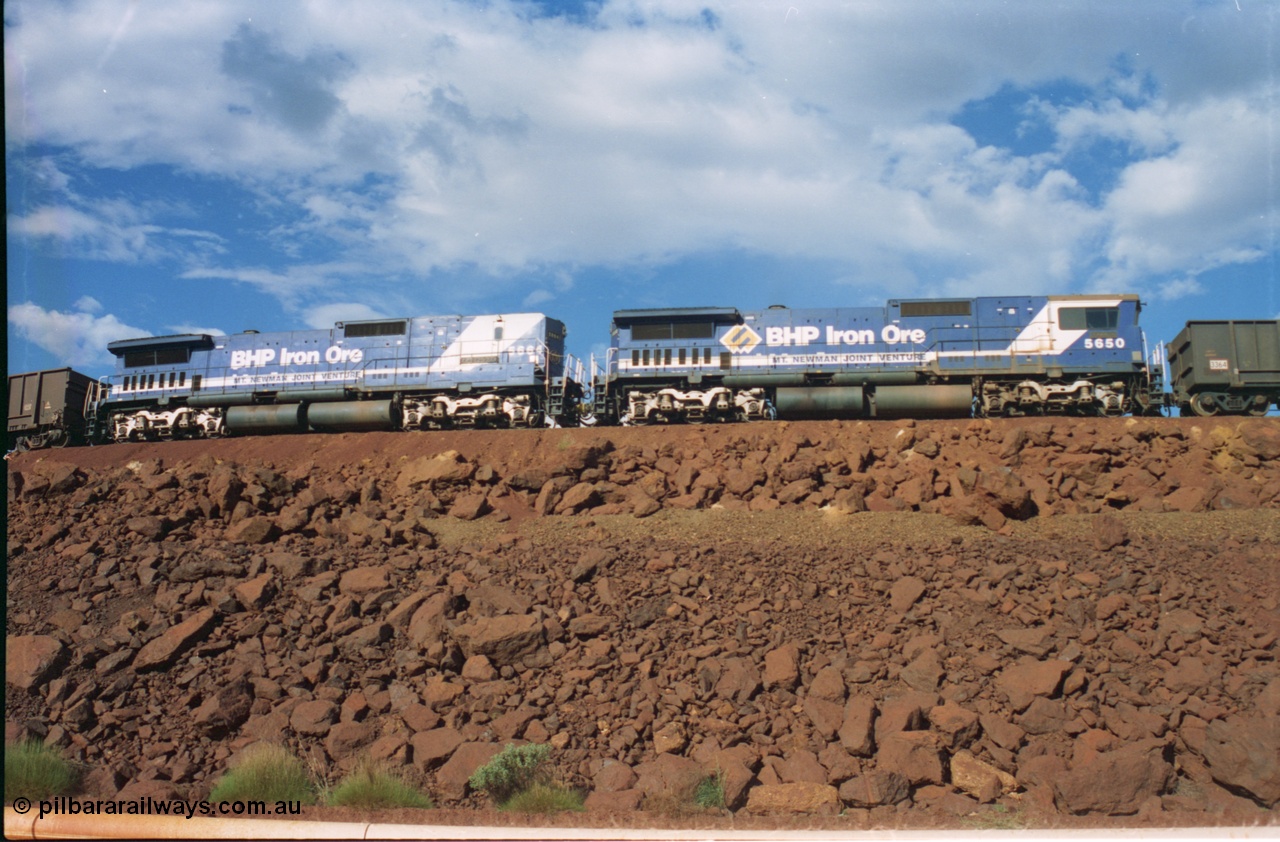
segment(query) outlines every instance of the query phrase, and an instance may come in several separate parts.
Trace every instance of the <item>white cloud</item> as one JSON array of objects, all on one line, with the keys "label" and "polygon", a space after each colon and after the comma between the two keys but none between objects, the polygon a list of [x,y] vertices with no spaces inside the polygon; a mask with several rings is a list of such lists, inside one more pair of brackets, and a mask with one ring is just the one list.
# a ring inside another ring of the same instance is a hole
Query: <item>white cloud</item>
[{"label": "white cloud", "polygon": [[365,304],[356,302],[344,302],[322,305],[308,309],[304,314],[304,321],[311,327],[317,329],[328,329],[333,327],[336,322],[343,321],[356,321],[386,318],[386,314]]},{"label": "white cloud", "polygon": [[534,311],[542,305],[550,301],[554,300],[555,296],[550,291],[543,289],[539,289],[531,292],[525,296],[521,304],[522,309]]},{"label": "white cloud", "polygon": [[[65,146],[96,167],[160,165],[249,187],[280,220],[269,241],[296,262],[190,259],[189,251],[235,249],[210,234],[162,226],[148,209],[123,200],[70,198],[17,210],[10,231],[62,244],[78,256],[119,263],[183,256],[187,279],[233,279],[274,295],[311,322],[354,284],[378,290],[460,267],[494,275],[485,284],[509,289],[518,273],[564,267],[651,265],[725,248],[841,264],[844,278],[866,285],[897,277],[918,290],[966,292],[1141,284],[1150,276],[1185,276],[1256,257],[1265,243],[1268,174],[1276,170],[1265,6],[1146,0],[1122,4],[1015,4],[994,0],[912,7],[890,1],[849,4],[737,3],[694,14],[683,0],[602,2],[590,26],[535,15],[516,2],[176,3],[133,14],[112,0],[57,4],[28,0],[8,5],[6,119],[11,147],[37,142]],[[1095,93],[1091,105],[1039,104],[1058,141],[1048,153],[1025,157],[984,146],[947,121],[965,105],[1008,87],[1024,89],[1062,80]],[[1103,139],[1128,149],[1118,182],[1101,197],[1086,196],[1067,160]],[[313,237],[335,246],[342,256],[322,264],[300,254]],[[482,291],[475,285],[438,294],[453,301]],[[549,292],[521,290],[528,303],[543,304]]]},{"label": "white cloud", "polygon": [[88,367],[109,365],[114,358],[107,351],[108,342],[150,335],[149,331],[125,323],[112,314],[96,316],[89,312],[65,312],[45,309],[31,302],[8,306],[8,320],[14,331],[28,341],[53,355],[62,365]]},{"label": "white cloud", "polygon": [[187,215],[190,211],[167,201],[150,200],[135,202],[124,198],[87,195],[77,189],[72,179],[57,163],[47,157],[16,164],[16,177],[10,178],[21,185],[26,201],[15,204],[8,222],[10,237],[51,245],[53,252],[110,263],[133,264],[217,253],[223,249],[222,239],[210,231],[160,224],[155,220],[166,215]]},{"label": "white cloud", "polygon": [[290,265],[279,271],[260,268],[225,268],[213,266],[202,266],[182,271],[180,278],[197,282],[228,280],[248,285],[278,298],[292,308],[307,297],[321,293],[326,289],[341,285],[340,279],[346,275],[358,273],[360,267],[350,264]]},{"label": "white cloud", "polygon": [[102,311],[102,304],[97,300],[90,296],[81,296],[73,305],[75,310],[88,313],[96,313]]},{"label": "white cloud", "polygon": [[189,334],[196,335],[203,334],[215,336],[220,335],[225,335],[225,331],[219,328],[206,327],[185,323],[183,324],[167,325],[166,330],[169,334],[176,335],[184,335]]},{"label": "white cloud", "polygon": [[1216,100],[1172,113],[1167,124],[1179,140],[1178,147],[1165,155],[1136,162],[1126,168],[1118,186],[1107,198],[1106,208],[1113,230],[1108,244],[1109,274],[1122,281],[1180,271],[1198,273],[1229,264],[1250,262],[1262,258],[1273,244],[1276,221],[1274,209],[1276,151],[1269,139],[1268,124],[1275,120],[1264,110],[1265,98],[1261,97]]},{"label": "white cloud", "polygon": [[1195,277],[1181,277],[1163,283],[1154,292],[1154,298],[1165,301],[1174,301],[1186,297],[1200,295],[1205,291],[1201,283]]}]

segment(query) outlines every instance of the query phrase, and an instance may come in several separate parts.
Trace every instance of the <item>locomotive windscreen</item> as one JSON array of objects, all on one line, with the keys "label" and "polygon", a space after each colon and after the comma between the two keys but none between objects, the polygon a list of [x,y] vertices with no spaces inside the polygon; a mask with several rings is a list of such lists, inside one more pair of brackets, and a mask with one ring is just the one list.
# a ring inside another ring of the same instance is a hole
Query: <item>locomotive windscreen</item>
[{"label": "locomotive windscreen", "polygon": [[1119,308],[1115,307],[1077,307],[1059,309],[1059,317],[1060,327],[1065,330],[1114,330],[1118,327],[1119,319]]}]

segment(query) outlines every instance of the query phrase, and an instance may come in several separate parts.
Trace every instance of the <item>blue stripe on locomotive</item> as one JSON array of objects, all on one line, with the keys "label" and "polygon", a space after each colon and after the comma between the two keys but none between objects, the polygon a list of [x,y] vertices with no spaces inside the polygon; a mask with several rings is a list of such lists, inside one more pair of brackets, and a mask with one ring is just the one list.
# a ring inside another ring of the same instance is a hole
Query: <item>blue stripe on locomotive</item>
[{"label": "blue stripe on locomotive", "polygon": [[[555,378],[563,375],[565,330],[562,323],[538,313],[479,316],[432,316],[407,319],[340,323],[330,330],[155,337],[111,343],[110,349],[118,358],[107,403],[114,404],[192,396],[194,382],[203,398],[266,392],[288,393],[290,401],[308,400],[308,393],[344,388],[365,392],[419,391],[427,392],[541,387],[546,376]],[[388,335],[347,335],[376,332],[400,323],[404,330]]]},{"label": "blue stripe on locomotive", "polygon": [[[611,373],[636,379],[694,374],[739,373],[917,372],[953,375],[1052,372],[1091,374],[1132,372],[1144,359],[1144,339],[1138,324],[1139,301],[1134,295],[1034,296],[887,302],[886,307],[793,309],[785,308],[740,312],[729,308],[634,311],[616,312]],[[713,332],[686,331],[686,337],[655,338],[663,321],[689,325],[701,320],[716,323]]]}]

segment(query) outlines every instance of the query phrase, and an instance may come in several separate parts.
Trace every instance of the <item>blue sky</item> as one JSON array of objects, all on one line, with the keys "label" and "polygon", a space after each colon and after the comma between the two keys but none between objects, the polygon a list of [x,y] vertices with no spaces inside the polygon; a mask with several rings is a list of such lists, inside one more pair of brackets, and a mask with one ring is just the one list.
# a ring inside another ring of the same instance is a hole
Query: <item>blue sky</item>
[{"label": "blue sky", "polygon": [[613,309],[658,306],[861,306],[893,298],[1021,293],[1137,292],[1150,341],[1170,340],[1188,318],[1278,318],[1276,39],[1280,6],[1255,0],[1139,0],[1059,3],[748,0],[699,6],[681,0],[570,2],[364,0],[360,3],[214,0],[11,0],[4,5],[9,371],[71,365],[96,376],[111,370],[107,342],[141,335],[328,327],[335,319],[540,310],[568,322],[575,353],[602,353]]}]

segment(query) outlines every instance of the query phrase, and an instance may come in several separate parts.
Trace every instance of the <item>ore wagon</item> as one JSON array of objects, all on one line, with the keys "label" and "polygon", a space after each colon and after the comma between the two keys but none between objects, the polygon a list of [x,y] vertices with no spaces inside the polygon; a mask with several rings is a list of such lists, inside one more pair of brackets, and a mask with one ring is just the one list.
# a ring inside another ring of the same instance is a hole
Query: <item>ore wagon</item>
[{"label": "ore wagon", "polygon": [[23,450],[81,444],[85,439],[87,405],[98,395],[98,383],[91,378],[70,368],[50,370],[9,375],[9,408],[7,430],[9,450]]},{"label": "ore wagon", "polygon": [[1170,400],[1185,415],[1211,416],[1221,414],[1263,416],[1272,406],[1280,405],[1280,320],[1226,320],[1222,321],[1189,321],[1166,349],[1171,389]]}]

